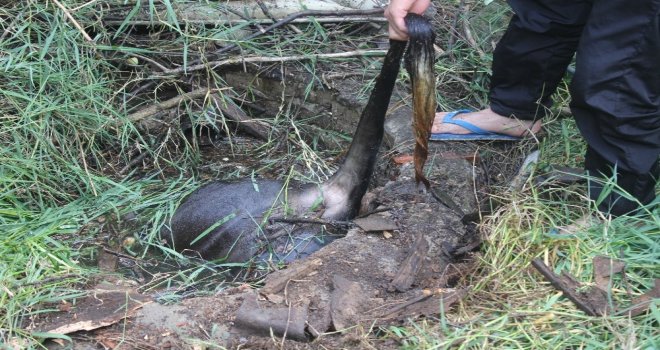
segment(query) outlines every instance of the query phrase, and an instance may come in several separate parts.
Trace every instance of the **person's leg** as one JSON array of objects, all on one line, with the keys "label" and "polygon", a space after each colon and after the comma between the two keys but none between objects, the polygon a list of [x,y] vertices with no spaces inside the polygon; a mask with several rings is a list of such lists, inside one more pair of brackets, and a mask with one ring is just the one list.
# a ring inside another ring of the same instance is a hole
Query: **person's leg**
[{"label": "person's leg", "polygon": [[[579,0],[509,0],[510,4],[515,13],[511,20],[507,30],[494,51],[490,95],[490,108],[473,113],[457,115],[457,119],[465,120],[486,130],[516,136],[520,136],[530,131],[537,132],[540,128],[540,124],[533,121],[544,116],[552,102],[551,98],[575,52],[581,31],[589,12],[591,1]],[[432,131],[434,133],[465,133],[468,131],[455,125],[441,123],[445,113],[438,113]]]},{"label": "person's leg", "polygon": [[[660,0],[644,1],[632,3],[604,0],[595,2],[578,47],[576,71],[571,87],[571,108],[579,127],[589,146],[585,159],[585,167],[591,175],[606,178],[616,175],[617,184],[644,205],[655,199],[655,186],[660,173],[658,162],[660,148]],[[615,215],[621,215],[638,208],[638,204],[613,193],[602,199],[602,186],[592,180],[590,184],[590,195],[594,200],[601,199],[600,209]]]},{"label": "person's leg", "polygon": [[495,113],[505,116],[514,116],[519,119],[530,120],[543,117],[552,104],[551,96],[555,91],[575,53],[583,27],[586,22],[591,6],[591,1],[569,0],[509,0],[510,4],[515,13],[506,32],[494,51],[490,95],[490,106]]},{"label": "person's leg", "polygon": [[[598,207],[601,212],[608,213],[618,216],[630,213],[638,210],[640,203],[644,205],[652,202],[655,198],[655,187],[660,175],[660,165],[656,157],[655,163],[652,163],[648,172],[641,174],[628,171],[618,167],[618,163],[611,163],[592,148],[588,147],[585,158],[585,168],[593,177],[588,181],[589,197],[598,203]],[[611,184],[615,179],[617,186],[624,190],[636,200],[631,200],[618,193],[618,189],[614,190]],[[616,169],[616,177],[614,177],[614,169]]]}]

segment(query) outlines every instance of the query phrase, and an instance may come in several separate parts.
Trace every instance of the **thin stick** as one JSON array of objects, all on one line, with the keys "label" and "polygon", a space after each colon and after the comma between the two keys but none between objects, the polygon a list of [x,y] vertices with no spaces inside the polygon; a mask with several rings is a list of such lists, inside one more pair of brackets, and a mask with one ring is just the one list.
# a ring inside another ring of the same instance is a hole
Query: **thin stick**
[{"label": "thin stick", "polygon": [[469,27],[469,21],[467,20],[469,9],[469,5],[466,4],[462,18],[463,29],[465,36],[466,41],[470,44],[474,50],[476,50],[480,58],[480,59],[484,60],[486,55],[483,50],[481,50],[473,36],[470,28]]},{"label": "thin stick", "polygon": [[[344,16],[342,17],[333,17],[315,18],[314,21],[321,23],[332,23],[355,22],[385,22],[388,20],[383,17],[359,16]],[[116,19],[109,19],[102,22],[106,25],[115,26],[124,24],[135,26],[151,26],[165,23],[149,20],[137,20],[127,21]],[[245,24],[252,24],[256,25],[273,23],[272,19],[252,19],[245,17],[241,17],[244,19],[235,19],[223,20],[222,24],[234,25]],[[194,20],[188,19],[182,22],[186,24],[203,25],[217,25],[221,21],[215,20]],[[307,18],[298,18],[289,22],[290,24],[307,23],[313,22],[312,20]],[[265,27],[257,30],[265,32]],[[237,15],[237,13],[231,12]]]},{"label": "thin stick", "polygon": [[86,160],[85,154],[83,150],[82,145],[79,141],[78,143],[80,154],[80,156],[82,160],[84,169],[89,181],[93,193],[96,198],[98,195],[94,182],[89,171],[88,166]]},{"label": "thin stick", "polygon": [[[264,34],[274,29],[278,28],[287,24],[300,17],[315,16],[340,16],[363,15],[367,15],[382,14],[384,9],[361,10],[341,11],[322,11],[308,10],[294,13],[275,23],[265,28],[263,32],[254,33],[241,40],[243,41],[248,41]],[[223,53],[228,52],[238,47],[239,45],[235,43],[216,51],[211,54],[217,56]],[[193,65],[200,63],[200,60],[196,60],[190,63]]]},{"label": "thin stick", "polygon": [[257,3],[261,10],[263,14],[274,22],[277,22],[276,18],[271,14],[267,7],[263,2],[262,0],[256,0]]},{"label": "thin stick", "polygon": [[[255,0],[265,16],[272,20],[273,22],[277,22],[277,20],[270,12],[268,8],[262,0]],[[298,34],[302,34],[302,31],[293,25],[289,24],[288,27],[290,29]]]},{"label": "thin stick", "polygon": [[118,257],[127,259],[135,261],[139,261],[140,259],[135,257],[118,252],[117,252],[106,247],[104,247],[102,248],[104,252]]},{"label": "thin stick", "polygon": [[246,16],[239,11],[236,10],[229,7],[223,7],[222,10],[226,11],[233,14],[237,16],[243,20],[242,23],[251,22],[255,23],[254,24],[260,32],[265,32],[264,28],[256,20]]},{"label": "thin stick", "polygon": [[[127,171],[135,167],[153,153],[145,151],[140,154],[133,159],[120,170],[119,173],[120,175],[124,175]],[[167,132],[158,137],[158,138],[154,144],[156,146],[160,145],[164,140],[167,136]]]},{"label": "thin stick", "polygon": [[153,86],[157,81],[153,80],[151,80],[141,85],[135,89],[129,92],[132,95],[128,98],[130,102],[133,98],[137,97],[138,94],[147,89]]},{"label": "thin stick", "polygon": [[237,57],[216,61],[211,61],[207,63],[192,65],[185,68],[181,67],[156,73],[155,77],[167,75],[178,74],[185,72],[190,72],[209,68],[214,69],[226,65],[260,62],[281,62],[328,58],[341,58],[359,56],[383,56],[388,52],[385,50],[356,50],[354,51],[322,54],[306,55],[301,55],[278,57],[265,57],[261,56],[249,57]]},{"label": "thin stick", "polygon": [[590,305],[577,296],[575,289],[580,285],[576,282],[572,281],[571,285],[567,285],[566,281],[562,280],[562,278],[554,273],[549,267],[544,264],[542,260],[537,258],[531,262],[538,272],[542,274],[552,285],[554,287],[559,290],[581,310],[590,316],[599,316],[599,313]]},{"label": "thin stick", "polygon": [[138,54],[132,53],[130,55],[148,62],[151,63],[157,68],[162,71],[165,71],[169,69],[153,59],[149,58],[149,57]]},{"label": "thin stick", "polygon": [[72,9],[73,12],[77,11],[82,8],[86,7],[96,2],[98,2],[98,0],[91,0],[86,3]]},{"label": "thin stick", "polygon": [[144,151],[135,158],[133,159],[126,165],[121,169],[119,173],[120,175],[124,175],[129,169],[131,169],[148,157],[150,155],[149,152]]},{"label": "thin stick", "polygon": [[459,22],[462,11],[465,5],[465,0],[461,0],[458,7],[458,11],[456,12],[450,27],[448,31],[450,35],[447,45],[447,51],[449,51],[451,56],[453,47],[458,37],[458,31],[457,27]]},{"label": "thin stick", "polygon": [[88,42],[93,43],[92,39],[87,33],[84,29],[75,19],[66,8],[66,7],[57,0],[52,0],[64,13],[65,15],[72,23],[81,33]]},{"label": "thin stick", "polygon": [[304,224],[316,224],[320,225],[341,226],[349,226],[353,223],[349,221],[330,221],[317,219],[297,218],[290,218],[274,217],[269,220],[273,223],[276,222],[295,224],[303,223]]},{"label": "thin stick", "polygon": [[131,121],[136,122],[144,119],[160,111],[168,109],[173,107],[185,100],[192,100],[207,96],[207,95],[212,93],[216,89],[201,88],[178,96],[170,99],[147,107],[137,112],[130,114],[128,117]]}]

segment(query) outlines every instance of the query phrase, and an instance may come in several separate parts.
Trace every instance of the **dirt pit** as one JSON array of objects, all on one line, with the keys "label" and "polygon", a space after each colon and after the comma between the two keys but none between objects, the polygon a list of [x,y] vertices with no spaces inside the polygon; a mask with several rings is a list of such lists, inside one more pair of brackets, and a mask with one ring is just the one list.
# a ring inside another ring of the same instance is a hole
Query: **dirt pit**
[{"label": "dirt pit", "polygon": [[[475,225],[480,215],[493,209],[487,195],[493,188],[506,186],[532,145],[504,143],[432,143],[427,164],[428,178],[432,184],[432,192],[419,192],[415,184],[412,162],[413,139],[410,124],[411,109],[402,102],[408,100],[402,87],[393,98],[386,127],[386,137],[378,169],[372,180],[373,187],[364,198],[372,214],[357,219],[344,237],[336,240],[310,256],[269,274],[257,289],[246,285],[225,289],[212,296],[188,298],[174,305],[156,303],[153,291],[137,293],[139,286],[134,283],[114,290],[113,298],[103,298],[101,293],[92,293],[76,304],[35,323],[32,329],[47,332],[85,321],[92,325],[73,334],[75,349],[111,348],[143,349],[216,348],[264,349],[285,347],[292,349],[339,348],[363,348],[364,335],[377,336],[378,327],[401,323],[410,318],[435,316],[448,311],[470,291],[460,278],[474,272],[474,258],[481,240]],[[327,107],[322,101],[313,107],[307,100],[305,109],[318,111],[327,108],[360,111],[357,101],[339,98]],[[226,151],[221,142],[204,147],[207,170],[212,168]],[[378,345],[379,349],[397,348],[398,344],[384,338]],[[92,315],[103,303],[106,316]],[[54,349],[60,346],[55,342],[48,346]]]}]

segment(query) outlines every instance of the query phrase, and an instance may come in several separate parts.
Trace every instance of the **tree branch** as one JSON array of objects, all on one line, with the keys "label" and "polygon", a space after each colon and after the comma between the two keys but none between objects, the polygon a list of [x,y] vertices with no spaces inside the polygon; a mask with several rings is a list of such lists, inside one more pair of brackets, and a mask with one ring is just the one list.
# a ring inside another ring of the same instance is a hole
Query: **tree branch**
[{"label": "tree branch", "polygon": [[193,65],[186,67],[181,67],[173,69],[169,69],[161,72],[156,72],[155,77],[161,77],[167,75],[175,75],[187,72],[195,71],[209,68],[214,69],[221,66],[228,65],[259,62],[282,62],[314,59],[327,58],[336,58],[360,56],[384,56],[387,51],[385,50],[356,50],[354,51],[322,54],[304,55],[299,55],[279,57],[265,57],[261,56],[249,57],[235,57],[217,61],[211,61],[207,63]]},{"label": "tree branch", "polygon": [[215,91],[215,89],[201,88],[178,96],[170,99],[147,107],[141,110],[131,114],[128,117],[131,121],[136,122],[140,121],[146,118],[159,112],[173,107],[185,100],[192,100],[207,96],[208,95]]}]

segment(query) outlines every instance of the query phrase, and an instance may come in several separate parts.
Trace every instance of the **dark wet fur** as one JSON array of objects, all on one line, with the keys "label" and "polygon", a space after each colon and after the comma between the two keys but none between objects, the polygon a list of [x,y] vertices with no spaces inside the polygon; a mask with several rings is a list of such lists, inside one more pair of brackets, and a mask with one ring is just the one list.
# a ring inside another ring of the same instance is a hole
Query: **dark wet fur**
[{"label": "dark wet fur", "polygon": [[434,56],[433,42],[435,38],[435,34],[430,23],[421,16],[415,15],[408,15],[405,20],[410,38],[408,50],[405,56],[406,69],[411,77],[413,96],[413,127],[415,136],[414,161],[416,183],[424,183],[425,189],[429,189],[430,183],[423,174],[423,170],[428,154],[428,142],[437,104],[435,93]]}]

